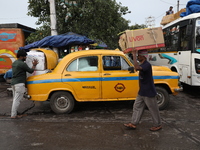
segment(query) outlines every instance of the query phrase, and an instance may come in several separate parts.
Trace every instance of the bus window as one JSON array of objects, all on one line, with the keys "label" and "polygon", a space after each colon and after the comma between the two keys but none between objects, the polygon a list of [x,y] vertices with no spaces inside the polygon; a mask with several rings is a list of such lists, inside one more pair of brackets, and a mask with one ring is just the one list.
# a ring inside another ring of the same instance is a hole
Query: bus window
[{"label": "bus window", "polygon": [[174,26],[171,30],[171,41],[172,39],[171,44],[171,50],[173,51],[178,49],[178,38],[179,30],[179,26],[177,25],[178,26]]},{"label": "bus window", "polygon": [[164,33],[163,31],[164,35],[165,43],[166,49],[163,49],[163,51],[171,50],[170,49],[171,42],[169,41],[171,41],[170,30],[168,27],[165,31],[164,29]]},{"label": "bus window", "polygon": [[188,46],[189,40],[186,34],[186,26],[185,26],[181,28],[180,29],[180,45],[181,43],[180,47],[182,51],[184,51],[188,50]]},{"label": "bus window", "polygon": [[165,48],[162,48],[159,50],[164,51],[177,51],[178,47],[178,43],[179,31],[179,25],[175,25],[169,28],[165,29],[164,28],[163,35],[164,33],[165,44]]},{"label": "bus window", "polygon": [[200,48],[200,27],[196,27],[196,48]]}]

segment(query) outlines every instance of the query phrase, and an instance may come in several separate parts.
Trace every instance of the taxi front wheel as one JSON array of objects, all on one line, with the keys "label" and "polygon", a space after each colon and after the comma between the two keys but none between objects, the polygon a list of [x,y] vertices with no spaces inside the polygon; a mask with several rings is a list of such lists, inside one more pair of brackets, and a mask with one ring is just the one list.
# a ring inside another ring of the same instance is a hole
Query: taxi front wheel
[{"label": "taxi front wheel", "polygon": [[75,102],[74,98],[73,97],[70,93],[61,91],[59,92],[57,92],[53,93],[53,94],[50,99],[50,106],[53,111],[58,114],[69,113],[73,110]]},{"label": "taxi front wheel", "polygon": [[160,86],[156,86],[157,96],[156,97],[159,109],[162,110],[163,110],[168,106],[170,99],[169,94],[166,89]]}]

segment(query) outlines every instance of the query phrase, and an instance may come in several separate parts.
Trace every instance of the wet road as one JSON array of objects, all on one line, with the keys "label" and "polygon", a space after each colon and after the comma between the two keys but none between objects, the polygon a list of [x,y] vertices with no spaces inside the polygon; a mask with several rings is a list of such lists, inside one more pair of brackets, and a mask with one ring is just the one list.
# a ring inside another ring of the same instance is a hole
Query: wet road
[{"label": "wet road", "polygon": [[[74,111],[70,114],[56,115],[50,110],[48,102],[40,103],[40,111],[35,108],[39,107],[38,104],[32,109],[32,112],[28,111],[28,116],[15,120],[10,119],[7,114],[0,117],[0,142],[1,140],[0,149],[7,150],[20,150],[35,149],[40,150],[48,149],[53,150],[57,149],[62,150],[119,150],[165,150],[200,150],[200,96],[199,89],[193,88],[179,93],[177,96],[171,96],[171,101],[169,106],[167,109],[160,112],[162,117],[163,129],[156,132],[152,132],[148,130],[152,126],[151,117],[147,109],[145,111],[141,121],[136,130],[128,130],[123,127],[123,123],[129,122],[131,117],[132,109],[132,102],[106,102],[84,103],[78,103]],[[7,95],[1,96],[1,99],[10,99]]]}]

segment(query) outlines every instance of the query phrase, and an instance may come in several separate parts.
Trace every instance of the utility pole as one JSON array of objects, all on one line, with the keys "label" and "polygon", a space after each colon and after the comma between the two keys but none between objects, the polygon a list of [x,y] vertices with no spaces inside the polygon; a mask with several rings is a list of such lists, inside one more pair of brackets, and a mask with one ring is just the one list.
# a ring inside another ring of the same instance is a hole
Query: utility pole
[{"label": "utility pole", "polygon": [[56,15],[55,4],[55,0],[49,0],[50,6],[50,14],[51,28],[51,35],[56,35],[58,34],[57,31],[56,25],[57,27],[56,19]]},{"label": "utility pole", "polygon": [[[53,36],[54,35],[58,35],[56,26],[57,26],[56,16],[55,1],[56,0],[49,0],[50,6],[50,15],[51,29],[51,35]],[[53,48],[53,52],[54,50],[58,55],[58,49],[57,48]]]},{"label": "utility pole", "polygon": [[177,13],[179,10],[179,0],[177,2]]}]

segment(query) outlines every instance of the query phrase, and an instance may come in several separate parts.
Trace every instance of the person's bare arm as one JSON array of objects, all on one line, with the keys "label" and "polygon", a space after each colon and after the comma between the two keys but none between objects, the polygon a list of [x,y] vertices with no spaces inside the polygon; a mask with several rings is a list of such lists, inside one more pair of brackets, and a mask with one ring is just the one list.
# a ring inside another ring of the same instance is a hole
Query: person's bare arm
[{"label": "person's bare arm", "polygon": [[33,69],[35,70],[37,63],[38,65],[38,60],[36,59],[35,58],[32,62],[33,65],[32,68]]},{"label": "person's bare arm", "polygon": [[136,70],[142,70],[142,69],[137,61],[137,56],[136,58],[137,52],[134,48],[132,52],[134,65]]}]

